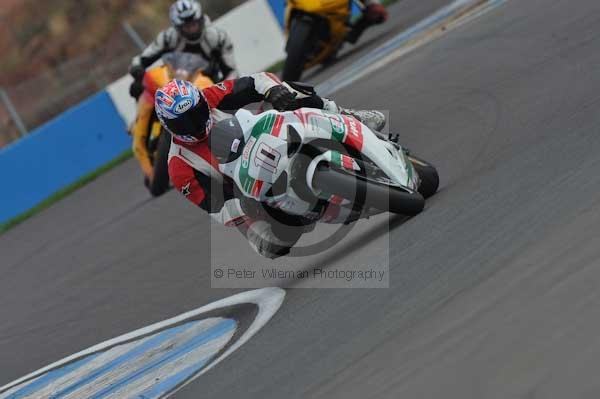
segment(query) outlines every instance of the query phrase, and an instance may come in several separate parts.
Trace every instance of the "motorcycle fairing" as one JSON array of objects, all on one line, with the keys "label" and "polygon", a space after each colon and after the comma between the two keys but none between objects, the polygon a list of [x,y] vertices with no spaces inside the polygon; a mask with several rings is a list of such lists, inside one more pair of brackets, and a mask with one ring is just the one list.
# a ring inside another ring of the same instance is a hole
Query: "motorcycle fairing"
[{"label": "motorcycle fairing", "polygon": [[[221,172],[233,178],[245,195],[258,201],[267,203],[292,214],[302,215],[310,211],[315,205],[299,197],[290,183],[289,178],[294,172],[295,152],[288,158],[288,131],[292,131],[301,137],[304,145],[318,139],[333,140],[346,145],[361,153],[386,174],[392,182],[410,192],[415,191],[418,186],[418,178],[412,169],[412,165],[404,156],[402,149],[381,140],[363,124],[351,117],[329,113],[321,110],[304,108],[291,112],[269,111],[256,115],[244,109],[237,111],[235,115],[243,132],[246,144],[240,157],[230,163],[220,165]],[[351,170],[359,170],[359,164],[349,156],[332,150],[326,150],[313,160],[314,167],[306,173],[306,183],[316,196],[330,198],[330,194],[317,192],[311,185],[312,175],[318,162],[326,162]],[[287,179],[287,190],[276,190],[280,193],[274,196],[272,188],[275,182],[281,185],[280,179]]]}]

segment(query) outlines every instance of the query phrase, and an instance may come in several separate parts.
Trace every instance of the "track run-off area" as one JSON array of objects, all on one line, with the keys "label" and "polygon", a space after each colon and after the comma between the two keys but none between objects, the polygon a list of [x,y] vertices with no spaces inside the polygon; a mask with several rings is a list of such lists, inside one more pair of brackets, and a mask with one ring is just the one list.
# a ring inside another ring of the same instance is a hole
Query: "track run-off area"
[{"label": "track run-off area", "polygon": [[[511,0],[388,63],[329,95],[345,106],[388,110],[391,130],[400,134],[400,142],[438,167],[442,182],[439,193],[428,202],[424,213],[410,219],[382,216],[358,224],[345,239],[323,253],[284,260],[292,267],[322,266],[333,269],[354,262],[389,264],[389,289],[287,289],[282,305],[262,330],[224,360],[175,394],[176,398],[538,398],[599,398],[600,276],[600,111],[600,3],[593,0]],[[147,195],[138,167],[132,159],[0,237],[0,319],[0,385],[104,341],[246,290],[211,288],[211,265],[277,264],[257,257],[237,231],[212,225],[206,215],[173,192],[152,201]],[[390,22],[367,33],[357,49],[346,51],[336,65],[307,74],[310,82],[322,83],[341,73],[364,55],[442,7],[450,1],[404,0],[390,8]]]}]

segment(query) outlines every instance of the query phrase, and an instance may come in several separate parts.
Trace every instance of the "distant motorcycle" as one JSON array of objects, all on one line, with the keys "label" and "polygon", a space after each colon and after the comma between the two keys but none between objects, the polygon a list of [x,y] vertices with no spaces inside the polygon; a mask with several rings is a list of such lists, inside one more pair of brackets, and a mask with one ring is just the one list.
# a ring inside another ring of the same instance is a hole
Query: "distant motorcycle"
[{"label": "distant motorcycle", "polygon": [[215,123],[208,140],[212,152],[217,158],[221,172],[232,179],[243,196],[253,199],[291,215],[305,216],[316,213],[323,201],[349,208],[353,211],[373,209],[407,215],[416,215],[423,210],[426,198],[432,196],[437,190],[439,183],[438,173],[432,165],[411,155],[398,144],[382,139],[365,125],[351,117],[308,108],[303,108],[295,111],[281,112],[272,110],[256,115],[246,110],[239,110],[233,118]]},{"label": "distant motorcycle", "polygon": [[[196,54],[181,52],[171,52],[162,56],[163,65],[151,69],[146,72],[144,79],[145,90],[153,96],[157,89],[165,85],[172,79],[182,79],[190,81],[196,86],[201,89],[211,86],[213,82],[209,65],[203,58]],[[148,182],[148,188],[153,196],[160,196],[169,189],[169,179],[167,162],[171,139],[170,134],[166,134],[155,113],[152,112],[147,135],[146,145],[154,171],[154,178]]]},{"label": "distant motorcycle", "polygon": [[[350,25],[352,0],[287,0],[285,22],[288,38],[286,45],[287,57],[285,61],[282,76],[284,81],[295,81],[300,80],[303,70],[328,61],[334,57],[345,40],[355,43],[366,27],[364,24]],[[362,2],[355,0],[354,2],[364,11],[365,7]]]}]

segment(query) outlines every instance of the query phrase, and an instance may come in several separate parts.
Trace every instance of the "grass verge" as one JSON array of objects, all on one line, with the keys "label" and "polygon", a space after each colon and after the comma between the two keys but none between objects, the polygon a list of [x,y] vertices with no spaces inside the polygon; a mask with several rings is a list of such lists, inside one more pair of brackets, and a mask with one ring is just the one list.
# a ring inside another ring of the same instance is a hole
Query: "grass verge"
[{"label": "grass verge", "polygon": [[27,211],[0,225],[0,235],[29,218],[39,213],[70,194],[89,183],[108,171],[132,157],[132,150],[127,150],[110,162],[94,171],[89,173],[70,185],[58,191],[34,207]]}]

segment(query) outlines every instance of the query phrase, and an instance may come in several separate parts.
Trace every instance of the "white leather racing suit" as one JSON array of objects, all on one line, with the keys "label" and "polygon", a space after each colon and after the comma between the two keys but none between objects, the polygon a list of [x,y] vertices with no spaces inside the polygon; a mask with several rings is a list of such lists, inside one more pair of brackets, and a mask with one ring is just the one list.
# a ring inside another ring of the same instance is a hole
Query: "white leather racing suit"
[{"label": "white leather racing suit", "polygon": [[228,34],[223,30],[212,24],[209,17],[204,15],[205,22],[202,36],[197,40],[192,42],[182,37],[175,27],[171,27],[160,32],[152,43],[139,55],[133,58],[131,68],[140,66],[145,69],[159,59],[164,53],[175,51],[182,51],[199,54],[209,62],[216,72],[221,75],[216,80],[224,80],[236,78],[238,74],[236,63],[234,57],[234,53],[233,44]]}]

